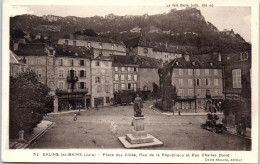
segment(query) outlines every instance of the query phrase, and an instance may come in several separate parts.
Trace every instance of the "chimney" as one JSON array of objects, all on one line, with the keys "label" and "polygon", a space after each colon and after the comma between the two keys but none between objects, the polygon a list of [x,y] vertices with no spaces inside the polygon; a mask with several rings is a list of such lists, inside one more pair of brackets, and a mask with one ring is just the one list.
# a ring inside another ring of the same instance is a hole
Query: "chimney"
[{"label": "chimney", "polygon": [[66,52],[66,46],[64,42],[63,44],[62,51],[65,52]]},{"label": "chimney", "polygon": [[166,41],[166,50],[168,47],[168,43]]},{"label": "chimney", "polygon": [[190,57],[189,54],[184,54],[184,57],[185,61],[190,61]]}]

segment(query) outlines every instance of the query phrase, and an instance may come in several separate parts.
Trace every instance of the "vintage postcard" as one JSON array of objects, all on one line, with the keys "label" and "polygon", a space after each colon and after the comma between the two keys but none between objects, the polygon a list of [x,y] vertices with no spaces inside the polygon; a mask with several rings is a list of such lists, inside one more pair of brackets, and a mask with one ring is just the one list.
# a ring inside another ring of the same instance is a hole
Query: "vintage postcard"
[{"label": "vintage postcard", "polygon": [[2,162],[68,162],[153,163],[258,163],[258,106],[259,18],[259,6],[258,1],[204,0],[188,1],[155,0],[151,1],[143,0],[124,1],[114,0],[55,0],[41,0],[37,1],[27,0],[3,0],[2,62]]}]

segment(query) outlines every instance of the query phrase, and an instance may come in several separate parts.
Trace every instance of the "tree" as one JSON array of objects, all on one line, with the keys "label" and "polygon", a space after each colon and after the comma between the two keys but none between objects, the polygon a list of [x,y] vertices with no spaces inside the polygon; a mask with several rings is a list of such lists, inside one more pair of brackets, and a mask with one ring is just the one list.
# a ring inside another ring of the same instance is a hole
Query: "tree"
[{"label": "tree", "polygon": [[90,29],[86,29],[82,31],[76,31],[75,34],[78,35],[83,35],[97,37],[98,35],[94,30]]},{"label": "tree", "polygon": [[10,113],[9,118],[10,118],[9,122],[10,138],[17,138],[18,133],[20,130],[24,130],[26,134],[33,130],[34,127],[42,120],[44,115],[49,112],[53,111],[53,99],[50,97],[48,97],[49,88],[45,85],[39,82],[37,76],[34,72],[30,72],[26,73],[19,73],[17,77],[10,77],[10,101],[9,99],[10,109],[9,108]]}]

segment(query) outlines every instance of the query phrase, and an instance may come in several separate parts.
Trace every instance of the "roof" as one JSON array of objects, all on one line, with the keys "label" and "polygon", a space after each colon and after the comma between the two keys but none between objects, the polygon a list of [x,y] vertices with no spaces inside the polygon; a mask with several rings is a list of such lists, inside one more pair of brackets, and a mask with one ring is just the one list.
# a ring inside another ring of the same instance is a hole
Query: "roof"
[{"label": "roof", "polygon": [[203,60],[199,60],[195,57],[193,57],[189,60],[191,61],[188,61],[183,58],[177,58],[175,59],[174,68],[180,68],[197,69],[207,68],[210,69],[220,69],[222,68],[221,63],[222,62],[214,62]]},{"label": "roof", "polygon": [[138,64],[140,68],[160,68],[162,65],[162,61],[160,61],[160,60],[149,57],[141,56],[135,56],[137,57],[136,64]]},{"label": "roof", "polygon": [[68,36],[70,37],[65,39],[72,39],[83,40],[92,41],[106,43],[111,43],[115,44],[124,45],[124,43],[125,42],[116,40],[109,38],[95,37],[83,35],[70,34],[72,35]]},{"label": "roof", "polygon": [[40,43],[31,43],[29,44],[19,44],[18,50],[17,50],[13,52],[19,56],[45,56],[46,54],[46,44]]},{"label": "roof", "polygon": [[114,55],[112,56],[113,60],[113,66],[124,66],[129,65],[127,66],[132,65],[138,65],[136,64],[135,64],[133,56],[126,56],[118,55]]},{"label": "roof", "polygon": [[138,68],[160,68],[162,66],[162,62],[156,59],[148,57],[136,55],[134,56],[127,56],[113,55],[113,66],[117,66],[130,65],[135,65],[140,67]]},{"label": "roof", "polygon": [[91,49],[87,48],[83,46],[79,46],[63,45],[56,44],[52,47],[56,50],[55,55],[57,57],[67,57],[84,58],[90,58],[92,57],[92,53]]},{"label": "roof", "polygon": [[140,37],[133,38],[124,42],[126,46],[126,47],[131,48],[129,47],[134,47],[132,48],[139,46],[148,47],[152,47],[152,46],[148,41],[143,38],[144,37],[138,36]]},{"label": "roof", "polygon": [[16,64],[23,65],[27,65],[23,63],[22,64],[22,59],[19,57],[14,53],[10,50],[10,64]]},{"label": "roof", "polygon": [[97,60],[108,61],[112,61],[112,57],[110,56],[106,56],[100,55],[93,59],[93,60]]}]

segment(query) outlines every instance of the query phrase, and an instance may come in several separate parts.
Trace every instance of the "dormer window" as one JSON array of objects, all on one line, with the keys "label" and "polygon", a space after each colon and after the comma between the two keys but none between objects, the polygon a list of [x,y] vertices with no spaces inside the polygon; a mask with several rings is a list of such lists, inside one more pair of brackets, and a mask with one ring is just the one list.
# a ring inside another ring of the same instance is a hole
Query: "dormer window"
[{"label": "dormer window", "polygon": [[240,53],[241,62],[242,61],[248,60],[248,52],[244,52]]},{"label": "dormer window", "polygon": [[211,62],[209,63],[211,67],[212,66],[215,64]]},{"label": "dormer window", "polygon": [[144,48],[143,51],[143,53],[146,53],[144,54],[148,53],[148,49],[146,48]]},{"label": "dormer window", "polygon": [[197,64],[197,62],[193,61],[192,64],[194,66],[198,65]]},{"label": "dormer window", "polygon": [[100,41],[99,46],[101,50],[102,48],[102,43]]},{"label": "dormer window", "polygon": [[68,40],[65,40],[65,45],[68,45]]},{"label": "dormer window", "polygon": [[49,50],[49,54],[50,56],[54,56],[55,55],[55,51],[53,50]]},{"label": "dormer window", "polygon": [[177,60],[176,65],[178,65],[179,67],[180,64]]}]

